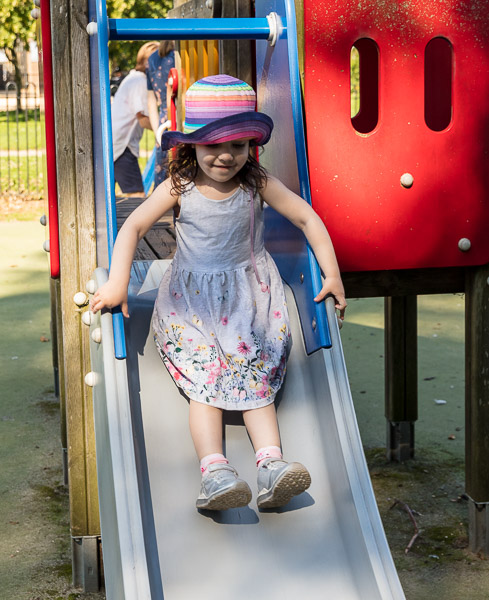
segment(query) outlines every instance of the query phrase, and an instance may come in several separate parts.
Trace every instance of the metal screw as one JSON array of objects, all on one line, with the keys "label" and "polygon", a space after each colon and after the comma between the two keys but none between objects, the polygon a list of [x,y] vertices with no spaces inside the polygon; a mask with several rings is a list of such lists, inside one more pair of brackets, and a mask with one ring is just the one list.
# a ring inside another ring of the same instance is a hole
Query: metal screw
[{"label": "metal screw", "polygon": [[96,343],[101,343],[102,339],[101,327],[97,327],[92,331],[91,336],[92,340]]},{"label": "metal screw", "polygon": [[458,243],[458,248],[463,252],[465,252],[469,251],[471,247],[471,243],[469,239],[467,238],[461,238]]},{"label": "metal screw", "polygon": [[84,306],[88,303],[88,299],[87,295],[83,292],[79,291],[81,292],[74,293],[76,294],[73,297],[73,301],[76,305],[80,307]]},{"label": "metal screw", "polygon": [[300,275],[300,279],[301,285],[304,281],[304,275],[302,272]]},{"label": "metal screw", "polygon": [[316,330],[317,326],[317,322],[315,316],[312,320],[312,327],[314,331]]},{"label": "metal screw", "polygon": [[400,181],[401,185],[405,188],[411,188],[414,182],[414,177],[409,173],[405,173],[401,176]]}]

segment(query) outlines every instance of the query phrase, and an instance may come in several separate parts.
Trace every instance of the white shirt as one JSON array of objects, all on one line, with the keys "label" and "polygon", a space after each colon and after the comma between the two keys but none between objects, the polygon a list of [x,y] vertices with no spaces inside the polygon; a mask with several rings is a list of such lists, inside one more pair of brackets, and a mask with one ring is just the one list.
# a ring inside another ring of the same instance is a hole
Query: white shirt
[{"label": "white shirt", "polygon": [[125,78],[120,85],[113,99],[111,108],[112,116],[113,154],[114,162],[122,155],[126,148],[130,149],[134,156],[139,157],[139,145],[144,129],[140,126],[136,115],[140,112],[147,116],[148,114],[147,89],[147,81],[145,73],[138,71],[132,70]]}]

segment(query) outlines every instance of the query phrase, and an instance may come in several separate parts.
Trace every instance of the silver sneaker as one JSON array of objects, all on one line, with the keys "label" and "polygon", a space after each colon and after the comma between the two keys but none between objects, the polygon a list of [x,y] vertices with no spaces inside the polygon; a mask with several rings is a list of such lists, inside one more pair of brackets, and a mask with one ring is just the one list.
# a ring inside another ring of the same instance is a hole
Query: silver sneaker
[{"label": "silver sneaker", "polygon": [[300,463],[295,462],[289,463],[283,460],[270,458],[264,461],[260,466],[258,470],[258,491],[257,504],[258,508],[273,508],[283,506],[289,502],[293,497],[300,494],[310,487],[311,481],[311,477],[307,469]]},{"label": "silver sneaker", "polygon": [[248,485],[245,481],[238,479],[238,473],[231,465],[219,463],[211,464],[208,468],[208,472],[202,479],[201,490],[196,502],[197,509],[216,510],[223,510],[240,507],[248,505],[252,498],[252,494]]}]

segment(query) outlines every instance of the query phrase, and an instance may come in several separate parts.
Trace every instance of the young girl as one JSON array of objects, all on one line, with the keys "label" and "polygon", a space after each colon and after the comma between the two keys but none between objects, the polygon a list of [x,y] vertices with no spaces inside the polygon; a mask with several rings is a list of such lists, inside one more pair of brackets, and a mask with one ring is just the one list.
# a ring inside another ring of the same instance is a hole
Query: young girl
[{"label": "young girl", "polygon": [[184,132],[165,132],[160,140],[163,150],[176,146],[176,154],[169,167],[170,177],[127,219],[116,240],[109,281],[94,294],[91,305],[93,311],[121,305],[123,314],[128,318],[127,295],[131,264],[137,244],[155,222],[171,208],[177,206],[180,212],[176,222],[177,252],[161,282],[153,316],[153,323],[156,345],[169,374],[190,400],[190,431],[201,466],[202,483],[196,506],[200,509],[220,510],[247,505],[252,495],[248,484],[241,479],[222,453],[222,410],[242,410],[245,424],[256,452],[259,508],[280,507],[309,487],[312,478],[302,464],[283,461],[274,399],[283,382],[290,336],[284,289],[277,267],[264,247],[263,201],[274,208],[304,232],[325,275],[325,284],[314,301],[320,302],[329,294],[333,295],[342,319],[346,306],[344,291],[331,240],[321,220],[308,204],[261,168],[255,158],[255,146],[268,143],[274,123],[266,114],[255,112],[255,93],[249,85],[228,75],[217,75],[198,80],[187,90]]}]

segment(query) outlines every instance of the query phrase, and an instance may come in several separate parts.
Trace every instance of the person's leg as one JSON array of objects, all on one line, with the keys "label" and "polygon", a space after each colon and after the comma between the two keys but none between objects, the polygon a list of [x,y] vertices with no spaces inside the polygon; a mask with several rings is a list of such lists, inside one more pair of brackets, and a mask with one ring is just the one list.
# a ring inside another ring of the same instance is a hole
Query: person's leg
[{"label": "person's leg", "polygon": [[236,471],[228,462],[222,453],[222,410],[196,401],[190,401],[189,421],[191,434],[198,458],[201,462],[202,480],[200,493],[196,503],[197,508],[211,510],[223,510],[245,506],[251,501],[251,491],[247,483],[239,479]]},{"label": "person's leg", "polygon": [[273,403],[264,407],[243,412],[243,416],[244,422],[251,439],[255,452],[265,447],[272,446],[280,447],[281,443],[275,406]]},{"label": "person's leg", "polygon": [[296,462],[288,463],[282,459],[279,429],[274,403],[262,408],[247,411],[243,413],[244,421],[256,453],[258,472],[257,480],[258,486],[257,507],[262,508],[272,508],[282,506],[288,503],[293,497],[302,493],[310,486],[311,480],[310,474],[302,464]]},{"label": "person's leg", "polygon": [[114,163],[114,179],[119,185],[123,194],[128,197],[139,197],[144,198],[144,187],[137,157],[133,155],[129,148],[126,148],[124,152]]},{"label": "person's leg", "polygon": [[200,460],[209,455],[214,454],[222,454],[223,450],[222,437],[222,410],[202,403],[190,400],[189,420],[190,430],[197,455]]}]

